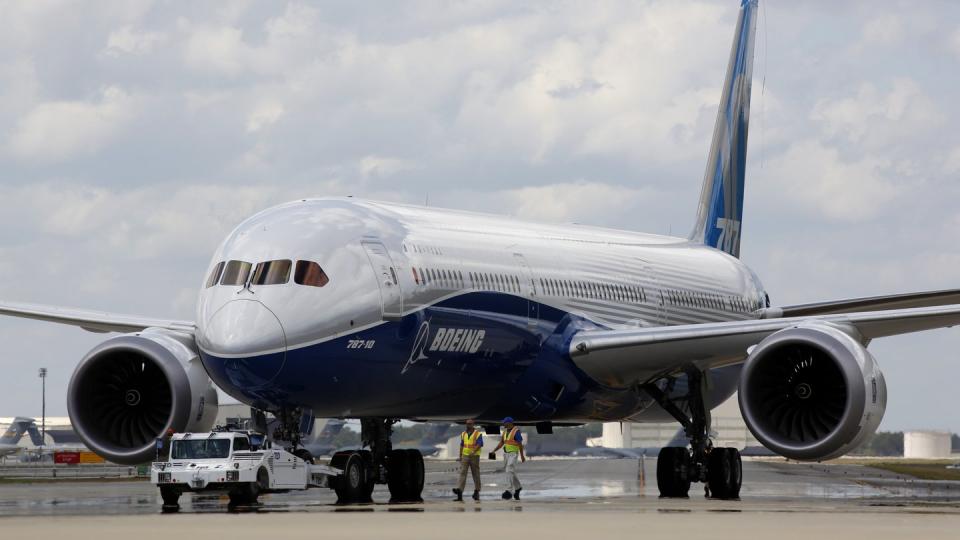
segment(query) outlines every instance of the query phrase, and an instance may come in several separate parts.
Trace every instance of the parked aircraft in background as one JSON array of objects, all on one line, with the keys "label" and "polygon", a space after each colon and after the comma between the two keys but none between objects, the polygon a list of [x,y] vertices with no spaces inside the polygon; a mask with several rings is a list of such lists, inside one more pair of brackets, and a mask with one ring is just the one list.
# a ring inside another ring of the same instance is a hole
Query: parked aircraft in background
[{"label": "parked aircraft in background", "polygon": [[368,500],[374,483],[388,483],[395,498],[419,498],[423,483],[422,455],[391,448],[391,426],[400,419],[446,421],[475,418],[482,424],[495,424],[506,415],[546,433],[555,425],[593,421],[680,422],[690,446],[660,450],[657,481],[664,496],[686,496],[692,481],[709,481],[713,497],[737,498],[741,483],[739,451],[713,447],[708,432],[711,409],[739,390],[740,407],[750,431],[767,449],[796,460],[822,460],[845,454],[877,429],[887,404],[884,377],[866,346],[876,338],[960,324],[960,292],[954,290],[774,307],[758,276],[739,257],[743,223],[743,199],[757,1],[742,1],[693,232],[682,238],[572,225],[539,224],[515,218],[346,198],[304,199],[264,210],[240,224],[214,253],[203,281],[195,321],[178,321],[13,303],[0,303],[0,313],[79,326],[95,332],[119,332],[83,356],[71,380],[66,400],[74,427],[90,448],[113,462],[134,463],[151,459],[155,437],[167,430],[209,430],[217,409],[215,385],[242,402],[278,415],[287,446],[299,448],[303,417],[360,418],[363,450],[336,453],[330,463],[347,471],[337,493],[345,500]]},{"label": "parked aircraft in background", "polygon": [[[0,458],[19,453],[23,448],[19,444],[24,434],[30,432],[30,427],[34,425],[34,421],[32,418],[20,417],[16,417],[12,421],[7,429],[0,437]],[[39,436],[31,432],[30,436],[35,437],[34,445],[39,445],[42,441]]]},{"label": "parked aircraft in background", "polygon": [[345,420],[337,419],[316,419],[312,436],[304,437],[300,445],[309,451],[312,456],[327,456],[332,454],[338,450],[335,440],[337,436],[343,429],[346,424]]}]

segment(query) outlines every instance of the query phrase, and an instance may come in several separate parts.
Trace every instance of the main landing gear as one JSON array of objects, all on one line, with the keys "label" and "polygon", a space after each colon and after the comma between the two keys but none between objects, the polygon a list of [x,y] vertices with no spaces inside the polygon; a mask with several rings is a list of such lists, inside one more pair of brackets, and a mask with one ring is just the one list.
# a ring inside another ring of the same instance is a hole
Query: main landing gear
[{"label": "main landing gear", "polygon": [[661,497],[687,497],[691,482],[704,482],[706,496],[718,499],[738,499],[742,482],[742,468],[740,452],[735,448],[714,448],[709,437],[710,412],[705,402],[706,389],[704,373],[691,367],[686,372],[689,389],[685,400],[689,410],[689,415],[683,410],[656,384],[647,384],[642,388],[681,424],[690,442],[690,448],[668,447],[661,449],[657,463],[657,481]]},{"label": "main landing gear", "polygon": [[391,495],[390,502],[422,502],[421,494],[424,486],[424,464],[422,455],[419,450],[407,449],[393,449],[391,441],[392,427],[396,419],[361,419],[361,439],[364,450],[336,452],[331,461],[331,466],[343,470],[343,474],[335,479],[332,486],[337,494],[339,504],[347,504],[373,502],[371,497],[375,484],[387,484]]}]

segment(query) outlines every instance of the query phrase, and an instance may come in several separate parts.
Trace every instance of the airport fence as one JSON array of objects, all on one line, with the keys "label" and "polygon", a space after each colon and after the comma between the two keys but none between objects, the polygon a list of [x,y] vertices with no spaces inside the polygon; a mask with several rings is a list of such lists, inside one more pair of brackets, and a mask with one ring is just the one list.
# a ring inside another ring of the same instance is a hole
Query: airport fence
[{"label": "airport fence", "polygon": [[149,466],[130,466],[105,463],[95,464],[74,464],[24,463],[17,463],[13,464],[0,464],[0,479],[91,479],[144,478],[149,477]]}]

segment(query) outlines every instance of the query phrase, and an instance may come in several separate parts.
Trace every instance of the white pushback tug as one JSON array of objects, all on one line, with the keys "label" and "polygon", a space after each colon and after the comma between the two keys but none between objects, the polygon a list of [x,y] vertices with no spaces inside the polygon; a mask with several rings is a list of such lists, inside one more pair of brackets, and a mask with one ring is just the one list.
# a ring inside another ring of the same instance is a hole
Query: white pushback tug
[{"label": "white pushback tug", "polygon": [[169,441],[169,459],[155,462],[151,466],[151,482],[158,486],[165,508],[177,508],[180,495],[186,492],[218,492],[228,494],[232,505],[257,503],[258,495],[319,487],[337,488],[335,479],[341,474],[341,470],[330,466],[313,464],[308,455],[306,460],[274,444],[261,434],[249,431],[218,431],[174,434]]}]

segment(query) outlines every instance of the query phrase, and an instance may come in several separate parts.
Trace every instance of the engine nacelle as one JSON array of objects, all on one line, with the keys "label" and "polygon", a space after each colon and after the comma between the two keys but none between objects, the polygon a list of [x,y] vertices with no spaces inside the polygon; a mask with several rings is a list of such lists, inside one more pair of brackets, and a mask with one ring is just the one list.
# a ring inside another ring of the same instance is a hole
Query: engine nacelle
[{"label": "engine nacelle", "polygon": [[755,437],[766,447],[778,454],[795,460],[823,460],[838,457],[856,448],[878,428],[886,408],[886,387],[884,378],[874,358],[861,343],[851,336],[855,331],[820,322],[779,331],[769,336],[753,349],[742,369],[739,388],[739,404],[746,424]]},{"label": "engine nacelle", "polygon": [[75,369],[68,388],[68,410],[74,429],[89,448],[109,461],[125,464],[135,464],[151,461],[155,455],[155,440],[171,428],[175,431],[208,431],[212,426],[218,410],[217,392],[203,367],[191,336],[159,329],[148,329],[139,333],[120,336],[105,341],[89,352]]}]

